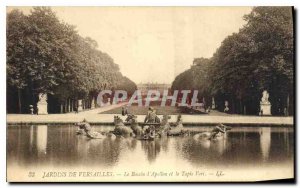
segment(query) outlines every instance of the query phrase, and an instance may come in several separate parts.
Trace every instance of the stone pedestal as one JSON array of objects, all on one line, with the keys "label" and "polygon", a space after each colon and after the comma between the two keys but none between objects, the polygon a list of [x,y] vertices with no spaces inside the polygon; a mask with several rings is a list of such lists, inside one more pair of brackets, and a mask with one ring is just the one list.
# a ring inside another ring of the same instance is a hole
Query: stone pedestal
[{"label": "stone pedestal", "polygon": [[261,115],[271,115],[271,104],[265,104],[261,103],[260,106]]},{"label": "stone pedestal", "polygon": [[47,105],[48,107],[47,100],[47,94],[39,94],[39,100],[37,104],[38,114],[48,114]]},{"label": "stone pedestal", "polygon": [[78,100],[78,111],[82,111],[83,109],[83,107],[82,100]]}]

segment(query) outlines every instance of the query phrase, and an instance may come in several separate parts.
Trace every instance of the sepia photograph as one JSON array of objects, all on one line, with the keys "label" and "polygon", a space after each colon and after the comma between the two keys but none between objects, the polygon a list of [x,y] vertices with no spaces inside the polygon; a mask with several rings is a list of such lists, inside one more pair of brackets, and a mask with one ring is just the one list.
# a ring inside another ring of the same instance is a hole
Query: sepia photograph
[{"label": "sepia photograph", "polygon": [[6,6],[6,182],[167,182],[171,183],[214,182],[295,182],[295,89],[295,11],[293,6],[161,6]]}]

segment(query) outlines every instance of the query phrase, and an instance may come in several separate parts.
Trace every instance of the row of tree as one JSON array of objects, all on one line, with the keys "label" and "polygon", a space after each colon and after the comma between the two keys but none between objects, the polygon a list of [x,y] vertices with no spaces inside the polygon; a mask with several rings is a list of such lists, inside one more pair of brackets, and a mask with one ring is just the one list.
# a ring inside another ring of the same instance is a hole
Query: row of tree
[{"label": "row of tree", "polygon": [[177,76],[173,82],[172,89],[199,89],[199,99],[207,98],[209,100],[214,97],[219,110],[224,110],[224,101],[228,101],[231,113],[252,114],[258,114],[263,90],[268,90],[272,106],[271,110],[273,115],[292,114],[294,108],[293,104],[294,82],[294,48],[293,25],[293,9],[290,7],[254,7],[250,14],[243,16],[247,22],[239,32],[228,36],[214,54],[212,58],[207,59],[203,58],[194,59],[193,67]]},{"label": "row of tree", "polygon": [[[109,55],[97,49],[97,42],[89,38],[84,38],[79,35],[75,27],[59,20],[55,13],[50,8],[44,7],[35,7],[28,16],[18,9],[10,11],[7,15],[7,109],[8,113],[21,113],[28,112],[28,105],[35,105],[38,101],[38,94],[48,94],[48,103],[52,112],[69,111],[60,109],[70,109],[65,105],[69,106],[79,99],[84,99],[90,104],[101,89],[121,88],[133,92],[136,88],[136,84],[126,77],[121,74],[118,66]],[[74,108],[79,104],[73,104]]]}]

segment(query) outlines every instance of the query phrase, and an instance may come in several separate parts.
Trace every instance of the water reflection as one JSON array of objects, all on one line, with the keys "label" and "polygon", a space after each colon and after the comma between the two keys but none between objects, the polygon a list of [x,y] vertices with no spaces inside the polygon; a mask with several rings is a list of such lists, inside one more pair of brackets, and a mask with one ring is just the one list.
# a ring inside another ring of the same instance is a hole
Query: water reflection
[{"label": "water reflection", "polygon": [[202,139],[186,138],[182,139],[182,147],[176,149],[180,152],[183,157],[194,164],[202,166],[204,164],[214,163],[214,164],[225,161],[222,157],[226,151],[228,146],[228,141],[226,137],[224,137],[224,138],[216,140],[212,140],[212,141],[206,139]]},{"label": "water reflection", "polygon": [[269,156],[269,154],[271,143],[271,127],[263,127],[262,129],[261,127],[260,136],[260,145],[262,156],[264,161],[268,160]]},{"label": "water reflection", "polygon": [[[38,126],[12,126],[8,127],[7,138],[7,153],[8,165],[18,162],[18,165],[25,166],[35,165],[40,166],[44,165],[53,166],[100,167],[111,168],[131,164],[139,164],[137,160],[143,161],[152,165],[156,165],[162,161],[168,156],[167,163],[175,165],[179,165],[190,164],[194,166],[215,166],[262,165],[271,165],[277,163],[293,162],[294,147],[293,128],[273,128],[269,127],[255,128],[235,128],[227,133],[224,138],[212,141],[206,140],[193,139],[193,137],[167,137],[150,141],[143,141],[132,138],[121,138],[89,139],[85,136],[81,135],[76,135],[76,127],[71,125],[55,126],[40,125]],[[108,131],[113,129],[113,127],[105,126],[93,126],[94,131]],[[211,129],[208,127],[191,127],[190,129],[201,131],[206,131]]]},{"label": "water reflection", "polygon": [[141,141],[141,144],[142,148],[144,151],[146,155],[148,160],[150,163],[155,161],[155,160],[159,154],[161,150],[161,145],[159,141],[160,140],[155,140],[153,141]]},{"label": "water reflection", "polygon": [[30,145],[29,149],[31,152],[33,148],[34,136],[34,126],[30,126],[30,132],[29,141]]},{"label": "water reflection", "polygon": [[119,159],[120,153],[122,152],[123,148],[123,144],[127,145],[126,144],[122,138],[114,138],[94,139],[90,139],[83,135],[78,135],[80,136],[75,137],[74,154],[74,159],[73,157],[74,162],[78,163],[83,166],[88,165],[94,164],[107,166],[111,166],[115,164]]},{"label": "water reflection", "polygon": [[38,153],[38,155],[42,155],[47,153],[47,138],[48,132],[47,134],[48,129],[47,125],[40,125],[36,127],[36,135],[37,137],[36,142]]},{"label": "water reflection", "polygon": [[228,142],[227,133],[225,133],[222,139],[221,137],[220,139],[211,141],[213,144],[211,146],[211,150],[215,151],[220,155],[222,155],[224,153],[228,146]]}]

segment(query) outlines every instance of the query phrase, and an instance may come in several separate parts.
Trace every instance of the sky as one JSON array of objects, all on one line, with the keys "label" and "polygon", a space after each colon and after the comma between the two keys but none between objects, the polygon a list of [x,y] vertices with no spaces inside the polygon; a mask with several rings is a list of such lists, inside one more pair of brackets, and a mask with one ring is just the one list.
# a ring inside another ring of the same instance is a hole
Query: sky
[{"label": "sky", "polygon": [[[252,7],[52,7],[52,10],[56,13],[60,20],[76,26],[77,30],[82,37],[90,37],[97,41],[99,50],[107,53],[113,58],[115,63],[119,65],[121,73],[137,83],[155,82],[171,84],[178,74],[190,68],[194,58],[204,57],[210,58],[228,35],[238,31],[246,23],[243,19],[243,15],[250,13]],[[27,13],[29,13],[30,7],[17,7]]]}]

